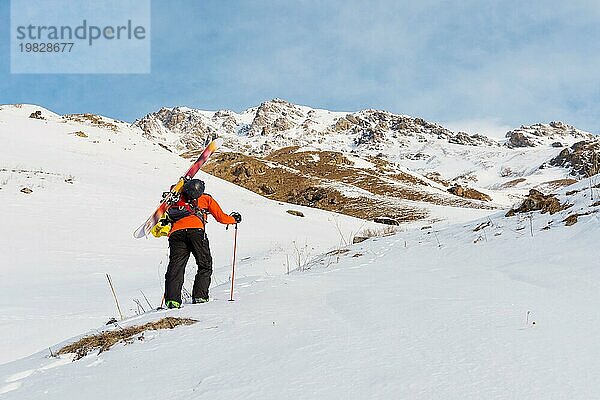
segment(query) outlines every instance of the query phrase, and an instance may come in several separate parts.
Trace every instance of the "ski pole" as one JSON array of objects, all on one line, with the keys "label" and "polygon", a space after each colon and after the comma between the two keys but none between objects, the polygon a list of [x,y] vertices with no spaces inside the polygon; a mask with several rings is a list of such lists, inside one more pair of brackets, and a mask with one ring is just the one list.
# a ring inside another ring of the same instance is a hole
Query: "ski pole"
[{"label": "ski pole", "polygon": [[234,242],[233,256],[232,267],[231,284],[230,295],[230,300],[228,301],[233,301],[234,284],[235,266],[236,258],[237,244],[238,224],[236,223],[235,225]]}]

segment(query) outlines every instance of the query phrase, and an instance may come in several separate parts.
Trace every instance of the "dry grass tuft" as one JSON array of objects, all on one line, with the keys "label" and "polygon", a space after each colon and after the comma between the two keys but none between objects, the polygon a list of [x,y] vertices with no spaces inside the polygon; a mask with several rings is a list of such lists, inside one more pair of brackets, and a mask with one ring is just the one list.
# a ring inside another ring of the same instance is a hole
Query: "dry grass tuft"
[{"label": "dry grass tuft", "polygon": [[565,226],[571,226],[577,223],[578,221],[578,217],[583,216],[589,215],[595,212],[596,211],[587,211],[589,212],[579,213],[575,213],[570,215],[563,220],[565,224]]},{"label": "dry grass tuft", "polygon": [[361,230],[360,236],[368,238],[389,236],[394,234],[398,232],[398,227],[396,226],[390,225],[382,228],[376,229],[367,228],[362,231]]},{"label": "dry grass tuft", "polygon": [[340,255],[348,253],[351,250],[347,249],[336,249],[338,250],[333,250],[326,253],[326,255],[331,256],[336,255]]},{"label": "dry grass tuft", "polygon": [[578,182],[577,180],[570,178],[566,178],[568,179],[561,179],[545,182],[538,186],[545,188],[543,189],[547,190],[554,190],[559,189],[566,186],[569,186]]},{"label": "dry grass tuft", "polygon": [[305,216],[302,212],[295,210],[286,210],[286,213],[296,216],[300,217],[304,217]]},{"label": "dry grass tuft", "polygon": [[114,132],[118,132],[118,126],[110,122],[103,121],[103,117],[92,114],[86,113],[84,114],[72,114],[64,115],[62,118],[66,120],[69,120],[81,123],[87,123],[103,128],[109,129]]},{"label": "dry grass tuft", "polygon": [[58,355],[73,353],[75,354],[74,361],[83,358],[90,352],[98,349],[100,353],[108,350],[114,345],[121,342],[130,343],[135,339],[140,340],[144,340],[143,333],[147,331],[165,329],[172,329],[179,325],[190,325],[199,321],[187,318],[167,317],[157,321],[147,323],[143,325],[133,326],[113,331],[109,331],[90,336],[85,337],[72,344],[66,346],[58,351]]},{"label": "dry grass tuft", "polygon": [[500,189],[507,189],[512,188],[521,183],[527,180],[524,178],[516,178],[518,179],[511,180],[502,184],[497,187]]}]

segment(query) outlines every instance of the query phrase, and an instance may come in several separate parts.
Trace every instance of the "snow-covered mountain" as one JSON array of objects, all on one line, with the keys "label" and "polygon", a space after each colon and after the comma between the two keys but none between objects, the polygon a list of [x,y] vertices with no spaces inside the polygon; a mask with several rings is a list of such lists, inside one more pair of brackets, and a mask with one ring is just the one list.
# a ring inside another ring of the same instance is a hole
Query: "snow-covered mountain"
[{"label": "snow-covered mountain", "polygon": [[[523,126],[507,133],[506,140],[499,142],[482,133],[471,135],[461,132],[454,132],[440,125],[405,115],[398,115],[385,111],[369,109],[351,113],[322,110],[293,104],[281,99],[274,99],[239,113],[228,110],[204,111],[184,107],[164,108],[135,122],[143,131],[146,137],[155,139],[179,152],[184,152],[202,147],[205,139],[216,135],[224,137],[231,148],[249,155],[266,155],[274,150],[291,146],[311,146],[321,150],[338,151],[363,155],[378,155],[392,160],[417,159],[426,156],[433,157],[431,149],[424,145],[438,140],[451,144],[477,146],[482,148],[491,147],[515,148],[553,145],[557,147],[569,146],[578,141],[595,139],[593,135],[561,122]],[[450,151],[454,146],[447,146]],[[420,157],[417,150],[422,150]]]},{"label": "snow-covered mountain", "polygon": [[[596,136],[560,122],[524,126],[506,133],[505,141],[497,141],[481,133],[473,135],[451,131],[439,125],[417,118],[376,110],[365,110],[353,113],[333,112],[296,105],[280,99],[274,99],[240,113],[227,110],[212,112],[179,107],[162,109],[135,122],[143,131],[144,136],[184,156],[193,156],[209,137],[222,136],[229,150],[240,153],[237,158],[226,156],[214,160],[219,164],[208,168],[211,173],[273,199],[309,205],[371,219],[379,213],[405,221],[407,214],[417,218],[437,219],[436,205],[453,205],[459,207],[507,207],[520,200],[531,188],[552,189],[599,172],[598,163],[600,142]],[[388,204],[366,214],[350,201],[339,200],[349,198],[361,203]],[[261,172],[251,177],[240,173],[239,166],[243,159],[243,165],[252,165]],[[312,201],[315,191],[321,191],[321,201]],[[336,174],[327,173],[333,163],[337,166]],[[299,190],[288,191],[290,179]],[[367,184],[360,184],[363,176],[372,177]],[[448,193],[472,199],[460,201]],[[322,158],[330,160],[324,168]],[[286,159],[281,158],[281,154],[291,155]],[[292,175],[303,177],[301,182]]]}]

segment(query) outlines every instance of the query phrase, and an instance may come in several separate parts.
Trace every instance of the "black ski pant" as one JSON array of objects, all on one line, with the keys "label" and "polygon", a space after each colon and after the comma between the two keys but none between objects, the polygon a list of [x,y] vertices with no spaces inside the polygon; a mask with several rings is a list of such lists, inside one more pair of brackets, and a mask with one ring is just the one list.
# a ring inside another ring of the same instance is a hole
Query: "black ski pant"
[{"label": "black ski pant", "polygon": [[208,292],[211,280],[212,268],[212,259],[208,240],[203,229],[183,229],[172,233],[169,237],[169,262],[165,278],[165,301],[174,301],[181,303],[181,293],[184,281],[185,269],[191,253],[193,254],[197,265],[197,271],[194,282],[192,294],[192,298],[199,298],[208,299]]}]

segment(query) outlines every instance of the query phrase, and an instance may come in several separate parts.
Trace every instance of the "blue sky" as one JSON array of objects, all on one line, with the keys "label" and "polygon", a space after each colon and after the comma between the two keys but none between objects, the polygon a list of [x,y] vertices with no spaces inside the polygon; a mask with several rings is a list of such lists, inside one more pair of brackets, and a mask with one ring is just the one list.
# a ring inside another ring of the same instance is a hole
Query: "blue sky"
[{"label": "blue sky", "polygon": [[59,113],[91,112],[131,121],[163,106],[183,105],[204,109],[228,108],[239,111],[275,96],[314,107],[351,111],[367,108],[379,108],[445,123],[454,128],[483,129],[492,133],[523,124],[561,120],[600,134],[600,4],[596,1],[372,1],[271,1],[165,0],[152,2],[152,73],[132,75],[21,75],[10,73],[9,46],[9,0],[0,1],[0,103],[36,103]]}]

